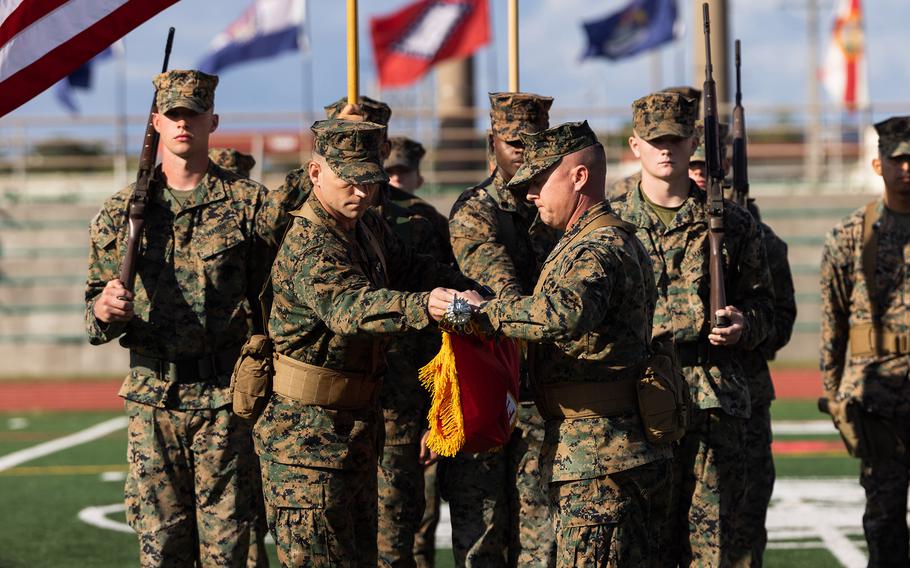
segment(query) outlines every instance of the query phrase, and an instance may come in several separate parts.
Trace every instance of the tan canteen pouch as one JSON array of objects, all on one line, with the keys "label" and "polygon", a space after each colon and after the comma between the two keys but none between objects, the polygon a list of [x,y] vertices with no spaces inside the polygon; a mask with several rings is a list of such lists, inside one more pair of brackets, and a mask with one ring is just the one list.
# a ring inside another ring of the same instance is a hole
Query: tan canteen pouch
[{"label": "tan canteen pouch", "polygon": [[240,355],[235,365],[231,380],[231,390],[233,410],[235,414],[244,419],[255,420],[263,410],[270,396],[273,371],[273,349],[272,340],[266,335],[257,334],[251,336],[241,349]]},{"label": "tan canteen pouch", "polygon": [[681,371],[670,356],[662,353],[654,353],[641,378],[638,382],[638,406],[647,439],[654,444],[666,444],[674,442],[682,438],[688,425],[688,387]]},{"label": "tan canteen pouch", "polygon": [[906,449],[903,442],[889,422],[880,417],[864,411],[853,399],[842,401],[835,401],[827,400],[826,408],[839,432],[849,454],[854,457],[864,459],[882,459],[895,458],[904,459],[906,455]]}]

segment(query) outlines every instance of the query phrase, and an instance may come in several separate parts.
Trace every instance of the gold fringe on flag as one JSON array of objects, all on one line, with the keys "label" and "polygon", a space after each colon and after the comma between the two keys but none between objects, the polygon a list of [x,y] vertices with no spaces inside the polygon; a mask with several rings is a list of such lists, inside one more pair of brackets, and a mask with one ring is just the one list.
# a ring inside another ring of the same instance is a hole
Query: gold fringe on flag
[{"label": "gold fringe on flag", "polygon": [[432,401],[428,416],[429,432],[427,447],[442,456],[453,457],[465,444],[465,433],[460,392],[450,334],[443,331],[441,348],[435,357],[418,371],[421,384],[431,393]]}]

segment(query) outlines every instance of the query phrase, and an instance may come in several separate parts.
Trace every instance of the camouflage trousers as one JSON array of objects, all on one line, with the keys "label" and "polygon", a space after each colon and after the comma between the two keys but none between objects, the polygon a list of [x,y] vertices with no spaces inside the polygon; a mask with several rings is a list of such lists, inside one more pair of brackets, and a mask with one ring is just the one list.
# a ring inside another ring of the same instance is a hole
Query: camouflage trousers
[{"label": "camouflage trousers", "polygon": [[500,566],[549,567],[555,563],[555,538],[549,516],[547,495],[539,472],[539,457],[544,435],[544,421],[534,405],[521,405],[519,412],[519,422],[508,444],[500,450],[481,454],[460,455],[440,463],[440,492],[449,503],[452,522],[453,550],[457,566],[495,567]]},{"label": "camouflage trousers", "polygon": [[672,559],[677,557],[680,566],[720,568],[733,565],[735,547],[734,538],[734,519],[741,506],[745,488],[747,460],[743,459],[745,452],[745,419],[730,416],[718,408],[706,409],[690,408],[691,422],[677,452],[674,490],[677,494],[677,508],[674,530],[677,549],[667,556],[670,565],[675,565]]},{"label": "camouflage trousers", "polygon": [[376,537],[377,478],[375,470],[359,471],[316,468],[277,463],[260,460],[269,528],[276,542],[279,561],[285,567],[373,567],[377,566]]},{"label": "camouflage trousers", "polygon": [[414,556],[414,540],[424,512],[424,482],[423,467],[419,462],[419,443],[397,445],[385,445],[378,468],[378,528],[377,539],[379,567],[416,567]]},{"label": "camouflage trousers", "polygon": [[[869,567],[910,567],[910,551],[907,544],[910,539],[907,522],[908,482],[910,484],[910,465],[907,458],[895,458],[862,459],[861,463],[860,482],[866,493],[866,505],[863,517],[863,525],[869,553]],[[904,441],[910,440],[910,416],[889,421],[891,425]]]},{"label": "camouflage trousers", "polygon": [[738,566],[762,567],[767,540],[766,518],[775,480],[775,470],[771,447],[772,439],[770,409],[770,402],[752,406],[750,418],[745,422],[745,454],[747,473],[744,495],[739,509],[734,516],[734,545],[735,549],[734,564]]},{"label": "camouflage trousers", "polygon": [[671,460],[664,459],[627,470],[591,479],[550,483],[550,504],[556,536],[556,567],[561,568],[576,567],[647,568],[657,566],[661,556],[660,544],[664,539],[660,532],[666,528],[671,492]]},{"label": "camouflage trousers", "polygon": [[435,551],[436,545],[435,534],[440,518],[440,498],[437,483],[437,463],[424,468],[423,472],[424,480],[424,497],[425,505],[424,512],[414,539],[414,555],[417,568],[433,568],[435,564]]},{"label": "camouflage trousers", "polygon": [[125,486],[127,523],[137,532],[140,544],[140,566],[145,567],[219,567],[268,566],[264,545],[265,527],[260,476],[249,424],[236,417],[228,408],[205,410],[172,410],[126,401],[125,406],[129,419],[127,452],[129,471]]}]

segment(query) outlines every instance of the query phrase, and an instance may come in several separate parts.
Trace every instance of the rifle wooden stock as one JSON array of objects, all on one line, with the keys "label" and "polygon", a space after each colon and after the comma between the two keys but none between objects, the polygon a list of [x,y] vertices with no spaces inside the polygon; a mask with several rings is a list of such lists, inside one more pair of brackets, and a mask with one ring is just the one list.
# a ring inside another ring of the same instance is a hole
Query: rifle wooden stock
[{"label": "rifle wooden stock", "polygon": [[[126,289],[130,291],[134,290],[136,272],[135,268],[138,255],[138,251],[145,220],[145,208],[149,201],[150,189],[155,180],[155,169],[159,139],[159,135],[153,124],[153,117],[157,112],[156,100],[157,94],[157,89],[153,97],[139,160],[136,183],[130,201],[128,216],[128,230],[127,249],[121,265],[119,278]],[[171,27],[168,34],[165,51],[162,73],[166,73],[175,32],[175,28]]]},{"label": "rifle wooden stock", "polygon": [[707,182],[709,241],[710,307],[710,317],[713,327],[726,327],[730,325],[729,319],[725,317],[718,317],[715,312],[726,307],[725,283],[723,261],[724,224],[723,181],[724,176],[719,136],[716,85],[714,81],[710,45],[709,3],[703,3],[704,30],[706,53],[706,77],[703,87],[704,109],[704,132],[706,167],[708,175]]},{"label": "rifle wooden stock", "polygon": [[732,119],[733,154],[732,158],[733,164],[733,201],[741,206],[746,207],[748,203],[749,187],[747,168],[747,149],[746,130],[744,114],[744,108],[742,104],[741,77],[741,63],[740,40],[735,41],[736,96]]}]

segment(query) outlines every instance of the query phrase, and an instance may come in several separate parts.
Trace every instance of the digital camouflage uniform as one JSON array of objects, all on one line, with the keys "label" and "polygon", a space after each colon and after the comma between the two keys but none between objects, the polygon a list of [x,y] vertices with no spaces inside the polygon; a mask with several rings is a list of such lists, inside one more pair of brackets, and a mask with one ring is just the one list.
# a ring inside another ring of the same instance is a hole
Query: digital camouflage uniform
[{"label": "digital camouflage uniform", "polygon": [[[356,375],[363,386],[380,379],[385,370],[384,353],[387,337],[428,327],[427,292],[399,292],[388,288],[419,290],[444,285],[464,290],[471,282],[429,257],[413,254],[389,229],[376,212],[368,209],[353,230],[345,231],[312,194],[301,211],[291,213],[293,218],[272,270],[273,307],[268,328],[279,356],[347,376]],[[374,391],[370,402],[343,410],[305,403],[275,391],[254,428],[255,447],[260,457],[269,523],[284,566],[376,565],[377,462],[382,443],[378,394]],[[379,149],[385,128],[373,123],[329,120],[314,123],[315,152],[326,159],[335,174],[354,183],[378,183],[387,179],[380,166]]]},{"label": "digital camouflage uniform", "polygon": [[[678,520],[681,539],[680,564],[712,567],[731,564],[733,553],[733,517],[745,490],[746,463],[743,459],[746,421],[750,412],[748,380],[740,364],[740,352],[757,348],[771,329],[773,298],[771,279],[757,226],[747,211],[727,201],[724,210],[724,271],[727,303],[741,309],[746,327],[734,348],[709,347],[707,336],[710,331],[707,208],[707,195],[690,180],[690,193],[669,226],[665,226],[639,190],[611,203],[620,217],[637,226],[637,235],[651,256],[659,296],[653,322],[653,340],[673,345],[690,388],[692,408],[690,424],[677,455]],[[635,132],[646,141],[664,135],[693,136],[696,111],[694,101],[673,93],[655,93],[633,103],[633,121]]]},{"label": "digital camouflage uniform", "polygon": [[[419,463],[420,437],[426,426],[426,416],[429,409],[429,396],[418,380],[418,369],[434,357],[440,346],[440,334],[433,329],[393,340],[387,355],[389,369],[380,396],[385,425],[385,445],[379,467],[378,486],[379,490],[378,545],[380,566],[416,566],[415,551],[415,537],[420,529],[425,510],[424,467]],[[379,210],[397,236],[413,250],[434,257],[438,262],[452,264],[452,255],[448,243],[448,233],[440,234],[434,223],[422,214],[420,204],[430,208],[429,214],[442,219],[442,224],[447,227],[445,219],[428,204],[406,192],[389,185],[385,189]],[[424,153],[422,145],[404,137],[390,138],[391,151],[384,163],[385,168],[396,167],[419,168],[419,161]]]},{"label": "digital camouflage uniform", "polygon": [[250,178],[252,168],[255,167],[256,161],[251,155],[243,153],[233,148],[213,148],[209,150],[209,158],[215,163],[226,170],[235,173],[241,177],[246,178]]},{"label": "digital camouflage uniform", "polygon": [[[547,513],[547,497],[541,485],[538,457],[543,438],[543,421],[524,386],[518,424],[504,449],[478,454],[459,455],[440,463],[440,488],[450,507],[456,564],[463,566],[552,566],[555,541]],[[485,182],[463,192],[453,207],[449,224],[452,247],[458,265],[464,274],[491,288],[498,298],[513,298],[529,294],[538,278],[540,266],[559,237],[558,232],[544,225],[537,216],[536,208],[525,200],[525,190],[506,188],[501,172],[497,171]],[[548,112],[553,99],[525,93],[495,93],[490,95],[492,133],[507,141],[518,140],[520,131],[535,132],[548,128]]]},{"label": "digital camouflage uniform", "polygon": [[[429,396],[416,377],[419,368],[434,357],[440,346],[439,335],[434,329],[393,339],[387,354],[388,369],[380,395],[385,427],[385,443],[378,467],[378,560],[380,566],[414,566],[413,543],[425,510],[423,468],[419,461],[419,444],[429,406]],[[447,220],[423,199],[384,183],[379,192],[377,209],[398,237],[415,252],[432,256],[440,262],[451,263],[452,257],[448,242]],[[424,151],[422,145],[404,137],[389,138],[389,154],[382,167],[401,165],[417,168]],[[383,102],[362,95],[358,101],[365,120],[387,126],[392,114],[391,108]],[[327,118],[336,118],[348,101],[345,97],[325,107]]]},{"label": "digital camouflage uniform", "polygon": [[[90,226],[90,260],[86,291],[86,326],[91,344],[102,344],[117,338],[131,353],[131,370],[120,390],[129,417],[128,452],[129,471],[125,491],[127,521],[139,537],[141,566],[258,566],[267,564],[257,503],[262,493],[249,425],[231,413],[229,383],[234,361],[249,332],[250,300],[259,292],[268,267],[263,237],[269,231],[257,214],[265,198],[265,188],[211,164],[199,185],[179,201],[161,180],[151,187],[136,267],[134,318],[128,322],[102,323],[95,318],[92,307],[108,281],[118,278],[127,243],[127,218],[132,185],[107,199]],[[200,72],[175,70],[155,77],[158,110],[163,113],[181,106],[204,113],[212,107],[217,78]],[[160,167],[155,179],[164,180]]]},{"label": "digital camouflage uniform", "polygon": [[[482,331],[531,342],[532,385],[545,420],[545,433],[540,458],[543,481],[549,485],[550,510],[555,525],[558,567],[653,567],[659,558],[660,530],[666,525],[671,449],[669,445],[656,446],[647,442],[633,389],[625,404],[609,411],[594,406],[598,394],[616,401],[621,384],[636,384],[650,356],[650,328],[656,293],[648,254],[634,235],[634,228],[599,227],[575,240],[575,236],[598,217],[611,214],[609,205],[603,200],[584,212],[561,238],[545,262],[543,274],[532,295],[491,300],[482,306],[478,318]],[[598,143],[587,122],[569,123],[535,134],[522,134],[526,159],[511,183],[528,181],[568,155]],[[586,383],[599,385],[580,396],[590,408],[573,417],[553,410],[574,407],[573,402],[559,397],[553,387],[580,386]]]},{"label": "digital camouflage uniform", "polygon": [[767,541],[766,518],[775,480],[775,470],[771,446],[772,438],[770,406],[775,397],[768,361],[774,359],[776,353],[790,341],[797,312],[793,279],[787,255],[787,244],[775,234],[771,228],[755,217],[768,262],[774,293],[774,305],[772,330],[764,341],[757,349],[741,352],[740,362],[748,380],[750,398],[751,414],[745,425],[747,476],[744,496],[739,510],[735,515],[735,539],[738,552],[737,565],[761,567]]},{"label": "digital camouflage uniform", "polygon": [[[905,448],[910,441],[910,390],[907,343],[910,332],[910,226],[908,216],[894,213],[879,199],[872,210],[878,220],[873,228],[876,242],[873,283],[868,283],[863,266],[865,208],[857,210],[836,226],[826,238],[821,270],[822,308],[821,369],[826,394],[830,399],[855,401],[866,418],[883,421],[900,442],[892,440],[892,453],[862,458],[860,481],[866,492],[867,502],[863,522],[869,553],[869,566],[909,566],[907,516],[907,495],[910,472]],[[903,160],[910,156],[910,117],[894,117],[875,125],[879,135],[879,155],[881,160],[898,157]],[[851,334],[875,321],[884,340],[877,353],[852,342]]]},{"label": "digital camouflage uniform", "polygon": [[631,191],[637,190],[641,181],[641,172],[639,171],[624,178],[614,181],[609,187],[607,193],[607,199],[611,201],[621,198]]}]

